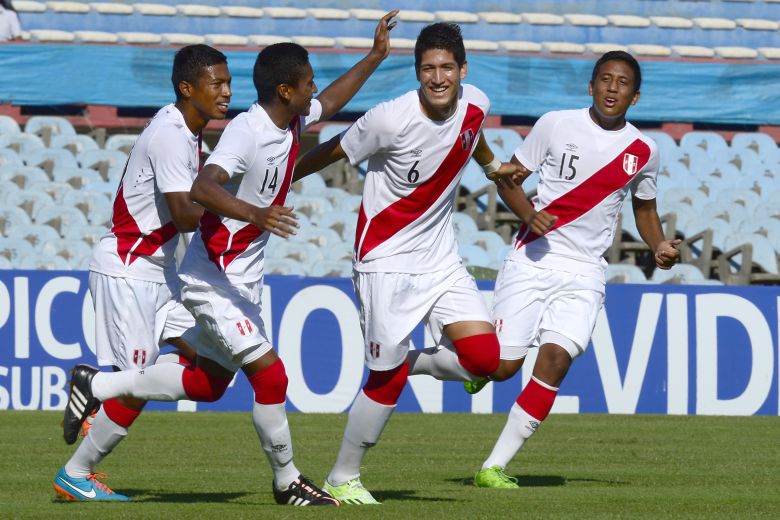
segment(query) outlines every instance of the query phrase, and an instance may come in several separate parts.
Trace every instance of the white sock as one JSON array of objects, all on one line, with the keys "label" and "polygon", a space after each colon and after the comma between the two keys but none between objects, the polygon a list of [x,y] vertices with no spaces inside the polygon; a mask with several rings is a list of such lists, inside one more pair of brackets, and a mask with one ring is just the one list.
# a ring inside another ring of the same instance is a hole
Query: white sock
[{"label": "white sock", "polygon": [[368,398],[361,389],[349,412],[347,425],[336,462],[327,479],[333,485],[341,485],[359,476],[361,464],[366,451],[377,443],[383,430],[394,410],[395,406],[381,404]]},{"label": "white sock", "polygon": [[452,381],[475,381],[481,378],[472,374],[461,365],[455,352],[445,347],[431,347],[420,350],[410,350],[407,358],[409,363],[409,375],[418,375],[425,374],[430,375],[439,380]]},{"label": "white sock", "polygon": [[510,411],[507,422],[494,447],[492,452],[483,464],[482,468],[489,468],[496,465],[504,469],[521,448],[526,440],[531,437],[541,423],[541,422],[527,413],[515,402]]},{"label": "white sock", "polygon": [[119,372],[99,372],[93,377],[91,387],[94,396],[101,401],[124,396],[147,400],[166,401],[174,401],[188,398],[183,386],[182,375],[185,368],[177,363],[162,363],[139,369],[124,370]]},{"label": "white sock", "polygon": [[84,478],[93,473],[98,463],[106,456],[126,437],[128,430],[111,420],[101,406],[95,417],[91,429],[69,461],[65,465],[65,471],[69,476]]},{"label": "white sock", "polygon": [[268,459],[274,474],[274,483],[277,489],[286,490],[292,482],[298,478],[300,473],[293,461],[293,452],[292,441],[286,414],[284,403],[268,405],[254,403],[253,410],[253,421],[263,449]]}]

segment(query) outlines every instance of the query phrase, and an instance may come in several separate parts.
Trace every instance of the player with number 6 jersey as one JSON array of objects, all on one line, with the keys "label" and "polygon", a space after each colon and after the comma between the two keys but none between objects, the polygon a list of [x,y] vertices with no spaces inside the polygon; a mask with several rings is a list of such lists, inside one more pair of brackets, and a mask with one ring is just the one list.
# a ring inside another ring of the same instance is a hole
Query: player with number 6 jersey
[{"label": "player with number 6 jersey", "polygon": [[[444,380],[470,381],[488,375],[498,367],[498,342],[482,295],[460,259],[452,221],[456,192],[463,170],[473,154],[478,162],[506,174],[516,169],[510,164],[493,167],[495,159],[480,132],[490,109],[488,97],[475,86],[460,83],[466,76],[467,67],[460,29],[456,24],[436,23],[422,29],[415,45],[415,67],[420,88],[372,108],[344,133],[310,151],[295,168],[296,179],[345,157],[354,165],[369,159],[356,233],[353,282],[359,304],[369,378],[352,405],[338,457],[323,488],[344,503],[359,505],[378,503],[360,480],[360,465],[368,449],[376,444],[392,413],[409,375],[426,374]],[[410,351],[412,330],[423,320],[438,346],[427,349]]]}]

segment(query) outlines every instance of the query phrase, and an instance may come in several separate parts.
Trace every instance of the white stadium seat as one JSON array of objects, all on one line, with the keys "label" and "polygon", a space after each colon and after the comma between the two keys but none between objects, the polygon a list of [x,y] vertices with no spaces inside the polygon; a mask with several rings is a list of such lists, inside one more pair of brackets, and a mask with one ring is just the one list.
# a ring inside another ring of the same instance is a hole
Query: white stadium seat
[{"label": "white stadium seat", "polygon": [[585,47],[583,44],[568,42],[542,42],[542,46],[547,52],[556,53],[577,54],[581,54],[585,52]]},{"label": "white stadium seat", "polygon": [[480,19],[490,24],[518,24],[522,22],[522,16],[516,13],[495,11],[496,12],[481,12],[477,13]]},{"label": "white stadium seat", "polygon": [[735,21],[730,19],[711,17],[693,17],[693,23],[701,29],[710,30],[730,30],[735,29],[737,25]]},{"label": "white stadium seat", "polygon": [[777,31],[780,27],[780,23],[773,20],[746,18],[739,18],[735,20],[738,25],[748,30],[760,30]]},{"label": "white stadium seat", "polygon": [[170,45],[182,46],[198,44],[204,44],[205,40],[204,36],[194,34],[180,33],[162,33],[161,35],[163,43]]},{"label": "white stadium seat", "polygon": [[117,34],[120,43],[135,44],[157,44],[162,41],[162,37],[158,34],[146,32],[119,32]]},{"label": "white stadium seat", "polygon": [[134,3],[133,6],[136,12],[144,15],[163,16],[175,16],[177,12],[176,8],[170,5],[151,3]]},{"label": "white stadium seat", "polygon": [[254,7],[242,6],[222,6],[221,9],[224,14],[230,17],[251,18],[258,18],[263,17],[264,14],[263,9]]},{"label": "white stadium seat", "polygon": [[398,19],[401,21],[410,22],[420,22],[429,23],[434,22],[436,18],[435,14],[427,11],[413,10],[401,10],[398,15]]},{"label": "white stadium seat", "polygon": [[524,23],[527,23],[533,25],[563,25],[565,21],[564,17],[556,14],[548,13],[521,13],[522,18]]},{"label": "white stadium seat", "polygon": [[570,24],[576,26],[602,27],[608,25],[608,19],[602,16],[590,14],[564,14],[564,19]]},{"label": "white stadium seat", "polygon": [[460,24],[475,23],[479,22],[479,16],[473,12],[446,10],[434,11],[435,17],[444,22],[456,23]]},{"label": "white stadium seat", "polygon": [[542,45],[535,42],[515,40],[503,40],[498,42],[500,48],[507,51],[514,52],[542,52]]},{"label": "white stadium seat", "polygon": [[48,1],[46,3],[48,8],[55,12],[62,13],[88,13],[90,10],[90,5],[82,2],[68,1]]},{"label": "white stadium seat", "polygon": [[181,14],[185,16],[208,17],[217,17],[221,15],[221,11],[219,7],[197,4],[178,4],[175,9]]},{"label": "white stadium seat", "polygon": [[75,35],[71,32],[60,30],[34,29],[29,31],[32,41],[46,43],[72,43],[75,39]]},{"label": "white stadium seat", "polygon": [[673,52],[682,57],[703,58],[713,58],[716,52],[712,49],[704,46],[686,45],[673,45],[672,48]]},{"label": "white stadium seat", "polygon": [[662,28],[681,29],[691,29],[694,25],[693,21],[687,18],[671,16],[650,16],[650,19],[654,25]]},{"label": "white stadium seat", "polygon": [[98,13],[105,14],[109,14],[128,15],[132,14],[134,10],[132,5],[127,3],[109,2],[93,2],[90,4],[92,10]]},{"label": "white stadium seat", "polygon": [[286,7],[264,7],[264,14],[272,18],[289,19],[299,19],[306,18],[307,14],[305,9]]},{"label": "white stadium seat", "polygon": [[345,20],[350,18],[350,13],[346,10],[334,8],[308,8],[306,10],[311,17],[322,20]]},{"label": "white stadium seat", "polygon": [[205,37],[206,42],[210,45],[217,46],[246,46],[249,42],[248,37],[240,35],[228,34],[206,34]]},{"label": "white stadium seat", "polygon": [[653,44],[631,44],[627,46],[631,53],[640,56],[644,56],[667,57],[672,55],[672,48],[666,46]]},{"label": "white stadium seat", "polygon": [[651,21],[648,17],[633,15],[607,15],[607,19],[611,25],[622,27],[630,27],[641,28],[648,27],[651,25]]},{"label": "white stadium seat", "polygon": [[117,43],[119,39],[118,35],[114,33],[101,31],[91,31],[81,30],[74,32],[76,41],[82,43]]}]

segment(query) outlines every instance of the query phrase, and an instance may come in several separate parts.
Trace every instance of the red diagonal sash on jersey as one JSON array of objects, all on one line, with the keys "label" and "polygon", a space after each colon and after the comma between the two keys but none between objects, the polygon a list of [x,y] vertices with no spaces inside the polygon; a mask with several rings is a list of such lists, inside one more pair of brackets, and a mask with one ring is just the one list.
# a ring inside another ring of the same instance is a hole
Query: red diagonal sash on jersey
[{"label": "red diagonal sash on jersey", "polygon": [[143,234],[128,208],[123,195],[123,187],[121,183],[114,202],[111,230],[117,238],[117,252],[124,263],[128,266],[141,256],[149,256],[179,233],[172,221],[157,229],[147,234]]},{"label": "red diagonal sash on jersey", "polygon": [[[622,188],[632,180],[637,172],[641,170],[647,163],[650,157],[650,147],[640,139],[636,139],[609,163],[575,188],[556,199],[543,209],[552,215],[557,216],[557,220],[548,232],[561,227],[579,218],[617,190]],[[524,224],[519,230],[515,245],[515,250],[541,237],[534,233]],[[633,170],[631,174],[627,173],[626,168]]]},{"label": "red diagonal sash on jersey", "polygon": [[[233,260],[247,249],[251,243],[261,235],[264,231],[249,223],[231,235],[230,231],[221,221],[220,216],[205,210],[200,222],[201,235],[209,258],[223,272]],[[289,190],[294,163],[300,146],[300,118],[296,117],[290,126],[293,138],[287,161],[286,169],[281,186],[271,205],[284,205]]]},{"label": "red diagonal sash on jersey", "polygon": [[[358,260],[362,260],[368,253],[386,241],[422,215],[442,194],[470,158],[474,143],[485,117],[484,111],[469,103],[463,123],[455,142],[445,158],[431,178],[422,183],[407,196],[391,204],[368,221],[362,203],[359,212],[356,234],[356,243],[355,248],[358,253]],[[368,229],[364,231],[367,224]]]}]

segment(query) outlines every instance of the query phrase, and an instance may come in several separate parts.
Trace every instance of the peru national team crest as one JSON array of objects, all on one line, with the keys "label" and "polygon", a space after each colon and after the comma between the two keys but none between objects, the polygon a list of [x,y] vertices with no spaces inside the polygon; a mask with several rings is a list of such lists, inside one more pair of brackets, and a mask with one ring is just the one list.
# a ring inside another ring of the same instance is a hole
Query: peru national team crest
[{"label": "peru national team crest", "polygon": [[474,136],[473,130],[469,128],[461,134],[460,138],[461,138],[462,147],[464,151],[469,150],[471,147],[473,142]]},{"label": "peru national team crest", "polygon": [[637,173],[639,158],[636,156],[625,152],[623,159],[623,170],[628,176],[632,176]]}]

